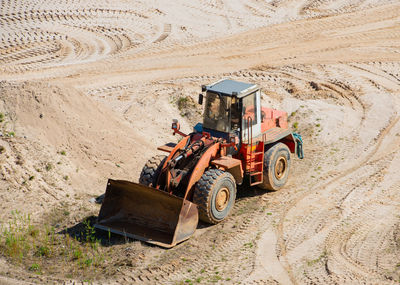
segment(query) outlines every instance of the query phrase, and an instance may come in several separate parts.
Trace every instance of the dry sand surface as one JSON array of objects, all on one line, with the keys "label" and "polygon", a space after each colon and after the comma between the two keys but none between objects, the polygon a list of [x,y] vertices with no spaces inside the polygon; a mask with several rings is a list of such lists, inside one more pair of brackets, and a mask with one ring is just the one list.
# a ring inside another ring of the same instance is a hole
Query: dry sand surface
[{"label": "dry sand surface", "polygon": [[286,110],[305,142],[305,160],[295,159],[287,187],[277,192],[265,193],[258,189],[242,187],[232,214],[226,221],[214,226],[201,225],[194,237],[168,251],[136,241],[121,242],[102,249],[107,257],[102,266],[79,273],[62,271],[66,265],[50,265],[40,259],[43,274],[28,271],[28,264],[10,259],[7,255],[0,257],[0,284],[60,283],[75,284],[87,280],[107,284],[188,284],[192,283],[253,284],[396,284],[400,277],[400,1],[356,0],[278,0],[270,1],[248,0],[151,1],[65,0],[4,1],[0,5],[0,111],[4,116],[0,121],[0,220],[6,225],[14,209],[30,215],[35,225],[51,224],[57,228],[73,228],[87,217],[96,216],[101,206],[88,201],[104,193],[107,178],[137,180],[145,161],[157,153],[156,146],[178,139],[171,135],[170,122],[177,117],[187,133],[201,118],[201,107],[195,104],[200,85],[227,78],[259,84],[263,89],[263,105]]}]

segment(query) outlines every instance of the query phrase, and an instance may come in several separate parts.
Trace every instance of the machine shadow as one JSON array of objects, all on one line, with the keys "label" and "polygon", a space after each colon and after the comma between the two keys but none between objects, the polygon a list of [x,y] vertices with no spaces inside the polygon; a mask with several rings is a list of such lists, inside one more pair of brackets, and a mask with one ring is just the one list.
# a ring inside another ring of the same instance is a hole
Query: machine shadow
[{"label": "machine shadow", "polygon": [[72,238],[82,243],[99,242],[102,246],[106,246],[106,247],[115,245],[124,244],[129,242],[133,240],[133,239],[119,235],[104,231],[94,228],[94,224],[95,224],[97,220],[97,216],[88,216],[78,223],[70,227],[60,231],[56,234],[68,235]]},{"label": "machine shadow", "polygon": [[275,191],[262,189],[256,186],[249,186],[248,183],[244,182],[243,184],[239,186],[238,184],[237,188],[236,201],[241,200],[245,198],[260,196],[264,195],[264,194],[273,192]]}]

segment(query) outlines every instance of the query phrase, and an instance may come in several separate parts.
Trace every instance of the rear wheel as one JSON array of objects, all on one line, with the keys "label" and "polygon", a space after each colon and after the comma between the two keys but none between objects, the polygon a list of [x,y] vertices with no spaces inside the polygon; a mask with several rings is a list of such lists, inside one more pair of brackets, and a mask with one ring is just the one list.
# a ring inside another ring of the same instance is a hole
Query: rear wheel
[{"label": "rear wheel", "polygon": [[199,217],[202,221],[213,224],[217,224],[226,218],[235,203],[236,193],[236,182],[231,174],[218,169],[210,169],[205,172],[197,183],[194,190],[193,202],[199,206]]},{"label": "rear wheel", "polygon": [[266,151],[264,154],[264,164],[263,183],[259,185],[262,188],[275,191],[281,189],[286,183],[288,179],[290,168],[290,161],[291,163],[290,155],[290,151],[288,147],[283,143],[277,143]]},{"label": "rear wheel", "polygon": [[157,182],[157,179],[160,173],[162,167],[164,163],[167,156],[163,155],[156,155],[148,160],[146,164],[144,166],[140,175],[139,182],[141,184],[148,186],[154,187]]}]

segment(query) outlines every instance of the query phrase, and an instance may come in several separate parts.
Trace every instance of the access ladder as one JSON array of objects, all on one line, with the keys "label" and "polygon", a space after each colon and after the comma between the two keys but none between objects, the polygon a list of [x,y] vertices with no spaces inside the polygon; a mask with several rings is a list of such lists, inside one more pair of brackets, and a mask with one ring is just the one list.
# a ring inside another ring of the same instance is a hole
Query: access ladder
[{"label": "access ladder", "polygon": [[250,186],[261,184],[263,181],[263,171],[264,149],[264,142],[262,141],[253,142],[252,123],[252,118],[249,116],[247,119],[247,132],[248,138],[247,142],[248,142],[246,150],[246,171],[249,175],[250,182]]}]

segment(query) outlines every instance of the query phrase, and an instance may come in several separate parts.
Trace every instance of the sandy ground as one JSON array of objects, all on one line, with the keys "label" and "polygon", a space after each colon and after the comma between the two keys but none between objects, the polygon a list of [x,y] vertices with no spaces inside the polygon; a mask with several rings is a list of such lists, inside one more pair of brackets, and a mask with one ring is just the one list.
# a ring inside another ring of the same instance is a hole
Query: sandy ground
[{"label": "sandy ground", "polygon": [[[0,219],[5,222],[13,209],[30,213],[39,224],[56,208],[65,207],[71,212],[68,223],[73,226],[89,213],[98,213],[99,206],[88,201],[104,192],[107,178],[137,180],[145,160],[157,153],[156,146],[175,140],[170,131],[170,121],[177,117],[186,132],[200,119],[201,109],[195,103],[200,86],[224,78],[256,83],[263,87],[263,105],[286,110],[305,140],[305,160],[295,160],[287,186],[282,191],[266,193],[256,189],[242,188],[231,217],[220,225],[199,228],[194,237],[169,251],[131,240],[123,249],[127,258],[133,254],[141,257],[134,267],[126,263],[115,263],[116,273],[112,276],[99,276],[101,283],[177,284],[196,279],[202,283],[265,284],[393,284],[400,279],[400,218],[400,121],[400,5],[398,1],[348,0],[260,1],[256,0],[170,1],[51,1],[1,1],[0,22],[0,110],[6,116],[1,124],[0,146],[5,149],[0,156]],[[12,284],[53,282],[71,284],[75,281],[58,276],[32,277],[29,272],[0,259],[0,284]],[[182,108],[177,105],[180,97],[189,98],[188,105]]]}]

